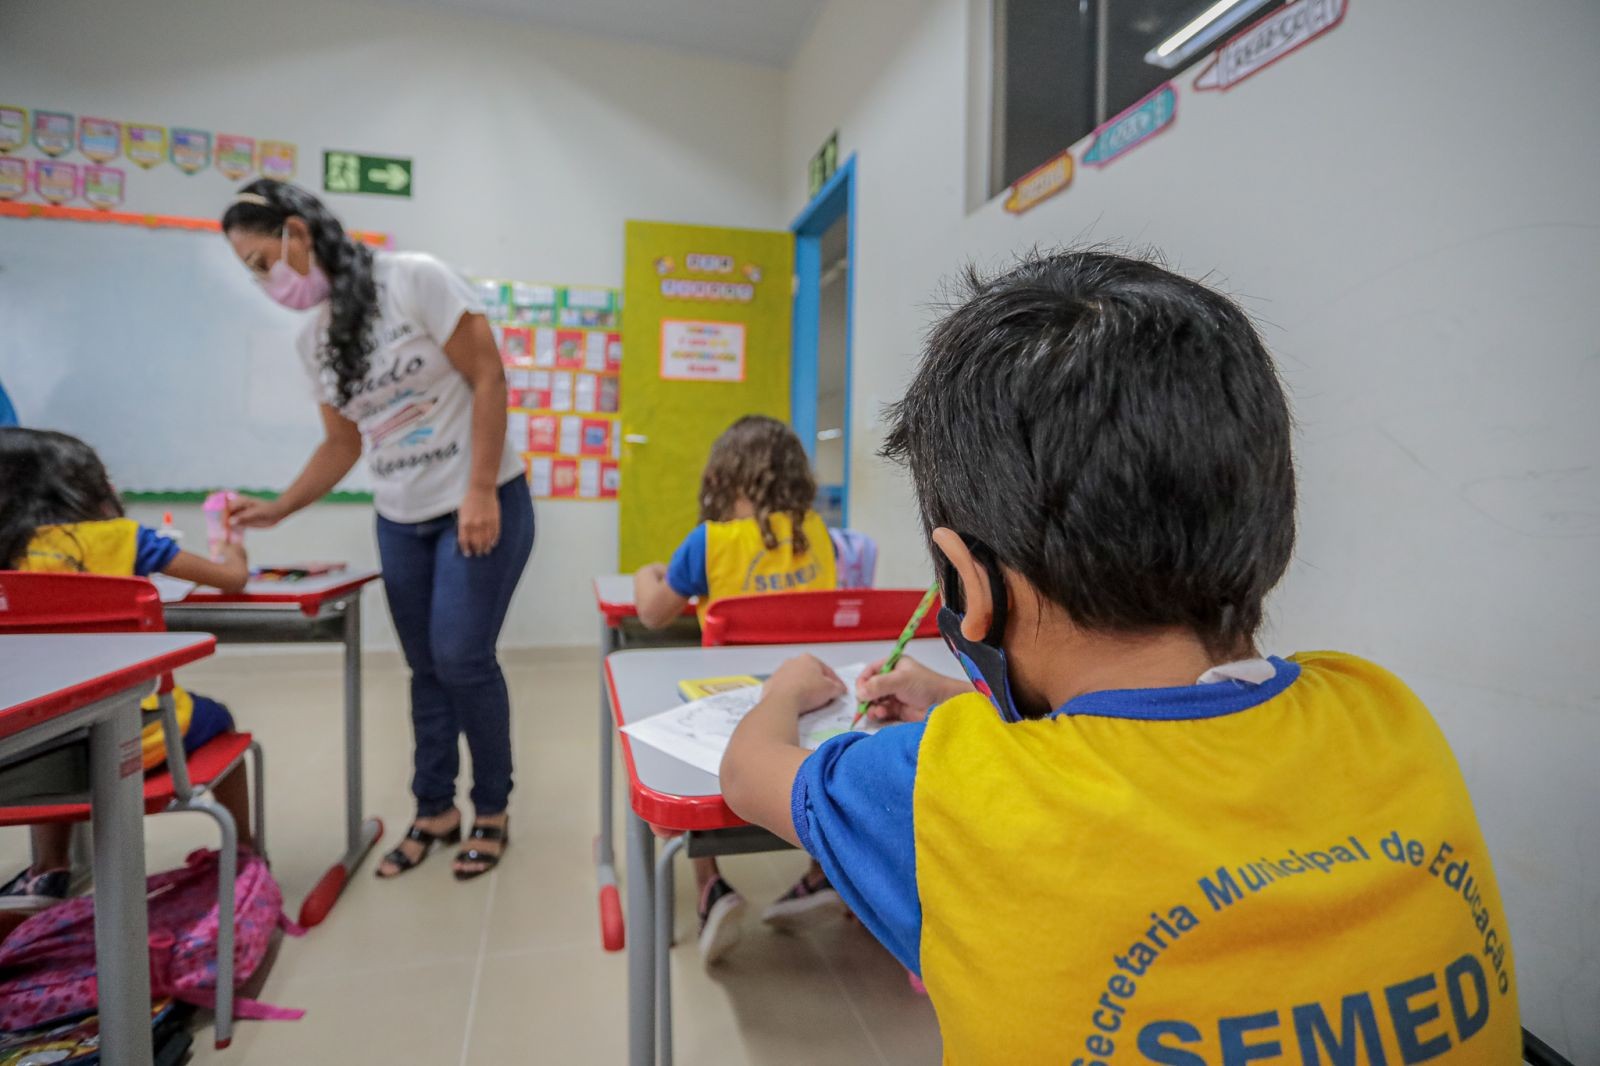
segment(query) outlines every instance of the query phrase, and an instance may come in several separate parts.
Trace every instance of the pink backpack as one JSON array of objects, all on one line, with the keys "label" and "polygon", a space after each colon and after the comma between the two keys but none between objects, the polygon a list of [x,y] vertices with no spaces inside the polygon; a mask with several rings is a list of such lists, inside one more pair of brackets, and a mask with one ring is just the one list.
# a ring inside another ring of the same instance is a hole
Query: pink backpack
[{"label": "pink backpack", "polygon": [[[79,897],[60,903],[28,919],[0,944],[0,1031],[30,1028],[71,1014],[96,1009],[97,997],[92,897]],[[217,965],[216,946],[219,919],[217,903],[218,852],[202,849],[189,854],[183,867],[150,875],[147,885],[152,994],[214,1009]],[[259,967],[275,928],[297,937],[304,932],[283,914],[281,890],[262,859],[241,852],[235,887],[235,985],[244,984]],[[299,1019],[304,1013],[244,999],[235,999],[235,1017],[258,1019]]]}]

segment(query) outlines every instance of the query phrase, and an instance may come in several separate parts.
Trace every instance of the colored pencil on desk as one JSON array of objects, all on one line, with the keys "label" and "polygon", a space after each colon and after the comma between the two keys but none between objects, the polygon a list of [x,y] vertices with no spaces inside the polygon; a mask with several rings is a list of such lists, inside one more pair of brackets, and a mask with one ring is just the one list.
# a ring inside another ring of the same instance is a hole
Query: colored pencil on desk
[{"label": "colored pencil on desk", "polygon": [[[887,674],[893,670],[939,592],[939,586],[936,580],[927,590],[900,635],[890,655],[885,661],[879,672],[879,676]],[[859,703],[858,710],[852,721],[850,729],[854,730],[868,711],[869,702],[864,701]]]}]

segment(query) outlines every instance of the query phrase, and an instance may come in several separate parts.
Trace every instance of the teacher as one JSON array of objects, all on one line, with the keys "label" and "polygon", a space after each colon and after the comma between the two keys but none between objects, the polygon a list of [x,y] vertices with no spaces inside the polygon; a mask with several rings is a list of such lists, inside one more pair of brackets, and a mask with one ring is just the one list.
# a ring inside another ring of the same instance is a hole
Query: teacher
[{"label": "teacher", "polygon": [[295,186],[263,178],[243,187],[222,217],[222,230],[267,297],[288,308],[313,312],[297,339],[298,354],[319,401],[324,437],[295,481],[274,500],[242,499],[231,514],[239,526],[266,528],[327,495],[365,452],[375,485],[376,536],[389,606],[410,671],[416,817],[401,842],[380,861],[378,877],[391,878],[418,865],[436,845],[460,842],[462,818],[455,804],[459,735],[464,732],[472,761],[474,824],[467,847],[454,857],[455,878],[466,881],[494,868],[507,845],[507,803],[512,784],[509,695],[495,648],[511,597],[533,549],[534,517],[522,463],[506,438],[506,388],[495,338],[469,287],[451,268],[427,254],[375,252],[351,238],[318,198]]}]

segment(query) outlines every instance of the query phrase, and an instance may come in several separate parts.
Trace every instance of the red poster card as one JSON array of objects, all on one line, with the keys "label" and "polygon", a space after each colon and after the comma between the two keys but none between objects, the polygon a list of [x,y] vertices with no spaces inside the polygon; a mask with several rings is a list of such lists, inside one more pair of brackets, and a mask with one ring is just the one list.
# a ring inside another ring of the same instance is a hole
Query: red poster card
[{"label": "red poster card", "polygon": [[529,424],[528,452],[553,453],[557,451],[559,435],[558,418],[554,416],[530,416]]},{"label": "red poster card", "polygon": [[551,497],[576,497],[578,482],[577,460],[573,459],[557,459],[552,462],[552,474]]},{"label": "red poster card", "polygon": [[586,343],[586,333],[576,330],[560,330],[556,332],[555,365],[561,368],[581,368],[584,362]]},{"label": "red poster card", "polygon": [[605,499],[617,498],[620,482],[620,472],[618,463],[608,461],[601,464],[601,477],[600,498]]},{"label": "red poster card", "polygon": [[609,420],[597,419],[583,419],[582,424],[579,453],[586,456],[605,456],[610,454],[612,424]]},{"label": "red poster card", "polygon": [[515,363],[526,363],[532,360],[532,331],[525,327],[506,326],[502,328],[501,349],[502,360],[508,365]]},{"label": "red poster card", "polygon": [[605,365],[607,370],[616,371],[620,369],[622,357],[622,341],[620,333],[608,333],[606,344],[606,358]]}]

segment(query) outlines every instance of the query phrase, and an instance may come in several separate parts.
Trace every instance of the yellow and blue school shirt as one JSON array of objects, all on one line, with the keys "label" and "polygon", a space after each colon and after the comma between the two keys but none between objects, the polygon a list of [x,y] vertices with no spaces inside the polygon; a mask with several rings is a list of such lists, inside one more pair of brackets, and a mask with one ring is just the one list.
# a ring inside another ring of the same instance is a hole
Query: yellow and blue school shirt
[{"label": "yellow and blue school shirt", "polygon": [[792,794],[793,825],[847,903],[902,964],[921,975],[938,1014],[948,1063],[1216,1066],[1256,1063],[1520,1063],[1520,1021],[1507,921],[1487,851],[1457,764],[1427,708],[1391,673],[1353,656],[1318,651],[1270,661],[1270,677],[1171,688],[1095,692],[1075,698],[1047,718],[1007,724],[981,694],[966,694],[937,707],[925,722],[830,739],[802,764]]},{"label": "yellow and blue school shirt", "polygon": [[836,565],[831,538],[820,515],[808,511],[801,526],[807,542],[807,552],[798,554],[793,550],[792,519],[785,513],[770,514],[768,521],[778,546],[768,550],[755,517],[722,522],[706,522],[695,528],[674,553],[668,565],[666,582],[680,597],[700,597],[698,611],[702,618],[713,601],[729,596],[809,590],[830,590],[837,587]]},{"label": "yellow and blue school shirt", "polygon": [[[181,551],[177,542],[130,519],[122,518],[48,526],[38,529],[17,565],[19,570],[41,572],[91,573],[112,576],[146,576],[164,570]],[[172,694],[177,720],[187,749],[192,749],[211,737],[232,728],[232,718],[221,704],[175,686]],[[146,770],[160,765],[166,757],[161,725],[157,722],[144,727],[141,736],[143,765]],[[147,712],[158,709],[157,697],[151,695],[142,705]]]}]

